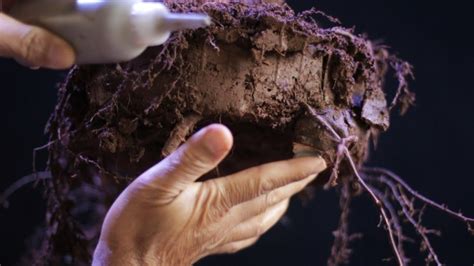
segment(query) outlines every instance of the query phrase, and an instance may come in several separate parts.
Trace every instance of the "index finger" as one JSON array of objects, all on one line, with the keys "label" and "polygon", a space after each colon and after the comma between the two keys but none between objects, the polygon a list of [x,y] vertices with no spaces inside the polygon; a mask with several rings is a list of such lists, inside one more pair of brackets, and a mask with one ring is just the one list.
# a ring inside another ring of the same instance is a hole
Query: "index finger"
[{"label": "index finger", "polygon": [[255,167],[224,177],[207,181],[208,182],[216,182],[216,186],[221,188],[222,198],[222,203],[228,208],[253,199],[265,194],[273,190],[291,183],[299,181],[311,175],[318,174],[326,168],[326,162],[320,157],[305,157],[270,163]]},{"label": "index finger", "polygon": [[45,67],[55,69],[62,69],[70,67],[75,62],[75,54],[73,48],[65,41],[46,30],[35,26],[25,24],[0,12],[0,56],[9,57],[13,58],[23,64],[33,67]]}]

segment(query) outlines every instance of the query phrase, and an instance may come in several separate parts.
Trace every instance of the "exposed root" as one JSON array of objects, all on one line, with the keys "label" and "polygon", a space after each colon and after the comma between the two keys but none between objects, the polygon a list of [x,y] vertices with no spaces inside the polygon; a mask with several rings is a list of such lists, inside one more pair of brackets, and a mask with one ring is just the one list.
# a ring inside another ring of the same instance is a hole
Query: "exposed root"
[{"label": "exposed root", "polygon": [[310,20],[312,23],[317,24],[318,24],[316,20],[312,17],[315,16],[322,16],[322,17],[327,19],[330,22],[335,24],[340,25],[342,24],[340,20],[337,18],[327,14],[325,12],[318,10],[314,7],[310,9],[302,12],[298,15],[300,18]]},{"label": "exposed root", "polygon": [[[430,234],[440,235],[439,231],[426,228],[422,223],[421,219],[424,209],[427,205],[438,209],[465,223],[466,223],[469,232],[472,234],[474,230],[472,230],[474,219],[469,217],[464,216],[461,212],[456,212],[449,209],[444,205],[436,203],[415,191],[398,176],[392,172],[388,170],[380,168],[363,168],[362,171],[366,176],[365,178],[376,185],[385,187],[387,190],[387,199],[391,199],[397,203],[401,209],[400,216],[407,220],[415,229],[422,239],[422,244],[420,248],[423,251],[427,250],[426,264],[428,265],[433,262],[437,265],[443,265],[433,247],[428,236]],[[424,205],[421,209],[416,209],[415,205],[417,199]],[[415,218],[416,213],[418,217]]]},{"label": "exposed root", "polygon": [[[393,205],[389,202],[389,198],[392,198],[400,205],[401,209],[402,217],[409,221],[416,230],[415,231],[422,237],[423,243],[421,250],[428,249],[428,256],[426,259],[427,265],[434,261],[438,266],[442,265],[436,253],[433,248],[427,234],[433,230],[429,230],[422,225],[421,226],[421,221],[415,221],[414,216],[416,212],[411,202],[409,202],[407,198],[402,196],[397,190],[396,184],[384,177],[375,178],[373,177],[367,177],[367,180],[372,180],[375,184],[382,182],[389,187],[391,193],[387,193],[388,195],[383,196],[388,205],[392,206]],[[401,240],[399,243],[400,244],[399,248],[403,251],[403,244]],[[397,227],[401,227],[401,224],[392,223]],[[399,235],[399,239],[403,239],[403,235]],[[420,215],[422,213],[420,210]],[[377,189],[371,188],[375,190]]]},{"label": "exposed root", "polygon": [[369,194],[372,199],[379,209],[389,235],[391,245],[393,250],[395,254],[399,265],[406,265],[405,258],[401,255],[396,242],[390,220],[390,218],[386,213],[384,204],[368,185],[359,173],[357,168],[347,147],[348,146],[340,145],[346,143],[346,139],[351,138],[350,136],[346,136],[343,138],[339,135],[329,123],[310,106],[306,104],[306,106],[310,114],[318,121],[325,126],[326,129],[338,140],[339,144],[338,148],[342,149],[344,155],[346,159],[349,163],[352,170],[357,180],[362,186]]},{"label": "exposed root", "polygon": [[37,152],[45,149],[54,144],[54,141],[51,141],[46,144],[42,146],[33,149],[32,156],[32,174],[23,177],[17,180],[6,189],[0,196],[0,203],[4,208],[8,208],[9,206],[8,198],[17,191],[23,187],[31,183],[35,182],[35,186],[38,181],[52,178],[51,172],[47,171],[38,172],[36,169],[36,156]]},{"label": "exposed root", "polygon": [[29,175],[25,176],[21,178],[16,181],[11,185],[1,194],[0,195],[0,205],[3,205],[4,209],[9,207],[8,198],[14,193],[21,188],[28,184],[41,180],[49,179],[52,177],[50,172],[49,171],[45,171],[43,172],[35,172]]},{"label": "exposed root", "polygon": [[[79,154],[75,154],[71,151],[69,151],[76,159],[77,160],[83,163],[93,166],[100,174],[109,176],[114,178],[117,180],[121,179],[124,180],[128,180],[131,178],[122,176],[116,173],[113,173],[103,168],[100,164],[84,155]],[[70,177],[73,178],[77,177],[77,174],[75,174]]]},{"label": "exposed root", "polygon": [[403,229],[402,224],[399,218],[398,219],[398,214],[395,208],[392,203],[388,200],[387,195],[383,193],[376,188],[371,186],[371,188],[374,192],[383,202],[390,215],[391,219],[391,223],[396,233],[397,241],[398,246],[397,247],[401,255],[401,256],[405,258],[405,262],[408,263],[409,261],[405,254],[403,242],[407,240],[412,240],[408,238],[403,234]]},{"label": "exposed root", "polygon": [[[440,235],[438,231],[428,229],[422,225],[421,220],[424,208],[417,210],[414,206],[414,200],[419,200],[425,204],[433,207],[447,213],[457,219],[466,223],[469,232],[473,233],[474,218],[466,217],[460,212],[456,212],[451,210],[444,205],[436,203],[415,191],[404,181],[398,176],[392,172],[381,168],[362,168],[363,177],[360,173],[352,158],[347,145],[355,137],[347,136],[341,137],[326,119],[320,115],[310,106],[305,105],[310,114],[328,130],[338,143],[338,151],[331,177],[325,187],[333,186],[337,183],[339,167],[344,156],[348,162],[357,180],[369,194],[378,207],[384,223],[388,232],[392,248],[396,256],[399,265],[406,265],[409,261],[404,252],[403,242],[410,239],[403,235],[402,225],[398,216],[400,216],[408,221],[415,229],[420,236],[422,240],[421,250],[427,250],[428,254],[426,260],[427,266],[433,262],[439,266],[442,264],[428,237],[429,234],[435,234]],[[336,237],[328,264],[333,265],[345,263],[347,254],[346,250],[345,243],[341,243],[341,237],[336,234]],[[401,210],[399,213],[392,202],[391,204],[390,198],[397,204]],[[383,186],[385,193],[380,190],[376,186]],[[340,253],[336,252],[341,247],[345,248]],[[341,200],[345,197],[343,190]],[[418,214],[418,219],[414,219],[416,214]],[[366,181],[373,183],[369,185]]]},{"label": "exposed root", "polygon": [[162,156],[165,157],[169,155],[173,152],[185,141],[187,136],[193,131],[195,126],[202,118],[199,114],[191,114],[185,117],[184,117],[182,121],[178,123],[172,131],[162,150]]},{"label": "exposed root", "polygon": [[407,79],[410,78],[414,79],[413,71],[413,67],[408,63],[397,58],[397,57],[392,56],[389,58],[389,62],[394,71],[399,84],[395,95],[389,107],[390,112],[396,105],[400,105],[400,113],[401,115],[405,114],[410,106],[414,105],[415,101],[415,95],[409,88]]},{"label": "exposed root", "polygon": [[363,173],[373,176],[384,176],[393,180],[397,184],[403,187],[399,189],[403,194],[405,189],[409,194],[410,197],[413,197],[428,205],[448,214],[453,217],[465,223],[469,232],[474,235],[474,218],[467,217],[460,212],[456,212],[450,209],[444,204],[440,204],[434,201],[429,199],[416,191],[412,188],[402,179],[394,173],[388,170],[381,168],[371,167],[362,168]]},{"label": "exposed root", "polygon": [[[339,167],[344,156],[344,148],[352,142],[357,141],[357,138],[352,136],[348,136],[350,137],[344,138],[342,139],[338,145],[336,157],[336,161],[334,164],[329,181],[325,184],[324,188],[327,189],[337,186],[338,182],[339,174]],[[329,123],[328,126],[330,126]]]},{"label": "exposed root", "polygon": [[44,145],[33,149],[32,156],[32,169],[33,173],[35,173],[37,172],[36,167],[36,156],[39,151],[49,148],[51,145],[55,143],[55,141],[51,141]]},{"label": "exposed root", "polygon": [[350,242],[362,236],[361,234],[349,234],[349,222],[350,204],[353,196],[351,193],[350,184],[349,180],[344,180],[341,189],[339,204],[341,212],[338,227],[333,233],[335,238],[333,244],[331,248],[331,254],[327,261],[327,265],[332,266],[340,265],[349,263],[351,253],[353,253],[349,247]]}]

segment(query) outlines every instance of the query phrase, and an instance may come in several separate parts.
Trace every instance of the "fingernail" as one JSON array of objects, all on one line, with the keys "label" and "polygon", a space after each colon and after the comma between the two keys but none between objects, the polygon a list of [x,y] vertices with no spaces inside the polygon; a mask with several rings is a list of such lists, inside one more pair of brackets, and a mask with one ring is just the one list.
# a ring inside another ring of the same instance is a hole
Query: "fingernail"
[{"label": "fingernail", "polygon": [[321,153],[317,150],[311,146],[294,142],[293,145],[293,150],[294,158],[307,157],[317,157],[321,155]]},{"label": "fingernail", "polygon": [[230,133],[227,128],[219,125],[212,125],[206,128],[204,144],[209,153],[214,157],[220,158],[224,154],[231,148],[232,142],[232,137],[229,138]]},{"label": "fingernail", "polygon": [[216,156],[220,154],[221,152],[221,148],[220,150],[215,140],[212,139],[208,136],[207,135],[204,144],[209,153],[213,156]]},{"label": "fingernail", "polygon": [[316,156],[318,157],[309,157],[313,166],[314,171],[319,173],[320,172],[327,168],[327,166],[325,160],[320,156]]}]

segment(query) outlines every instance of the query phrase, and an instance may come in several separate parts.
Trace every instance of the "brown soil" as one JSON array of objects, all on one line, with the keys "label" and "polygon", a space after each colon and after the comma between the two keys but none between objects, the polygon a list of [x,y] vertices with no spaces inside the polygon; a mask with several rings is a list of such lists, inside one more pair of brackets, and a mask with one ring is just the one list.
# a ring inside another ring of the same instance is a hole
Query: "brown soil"
[{"label": "brown soil", "polygon": [[[223,175],[266,162],[289,158],[309,152],[322,155],[330,165],[336,162],[337,144],[325,128],[308,113],[307,105],[311,106],[343,137],[356,136],[358,140],[349,145],[351,155],[359,167],[367,157],[370,140],[389,127],[389,109],[383,88],[386,71],[389,66],[395,66],[401,83],[399,99],[409,105],[413,100],[406,87],[404,76],[409,74],[409,65],[389,55],[385,49],[343,27],[337,26],[336,20],[315,10],[296,15],[287,5],[261,4],[256,6],[234,3],[181,4],[174,1],[168,5],[177,11],[204,11],[213,17],[214,23],[210,28],[177,33],[163,46],[148,49],[142,56],[130,62],[114,65],[84,66],[73,69],[59,91],[58,103],[47,130],[51,136],[49,167],[53,175],[48,191],[48,236],[44,243],[44,253],[50,262],[60,262],[67,255],[79,262],[87,262],[94,247],[102,220],[106,210],[116,196],[133,178],[171,152],[191,134],[206,124],[218,122],[226,124],[235,135],[235,147],[226,160],[205,178]],[[344,161],[340,168],[339,180],[352,180],[348,167]],[[322,27],[315,21],[315,17],[336,26]],[[318,182],[323,185],[329,178],[329,170]]]}]

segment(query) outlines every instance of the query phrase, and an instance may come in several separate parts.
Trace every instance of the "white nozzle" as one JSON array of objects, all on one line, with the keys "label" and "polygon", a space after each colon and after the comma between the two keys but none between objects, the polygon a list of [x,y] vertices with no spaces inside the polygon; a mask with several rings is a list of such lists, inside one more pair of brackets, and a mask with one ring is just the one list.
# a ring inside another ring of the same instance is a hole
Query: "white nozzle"
[{"label": "white nozzle", "polygon": [[204,27],[211,25],[211,20],[209,16],[202,14],[192,14],[194,13],[187,14],[173,13],[169,13],[164,17],[163,24],[164,28],[170,31],[173,31],[187,29],[194,29]]}]

